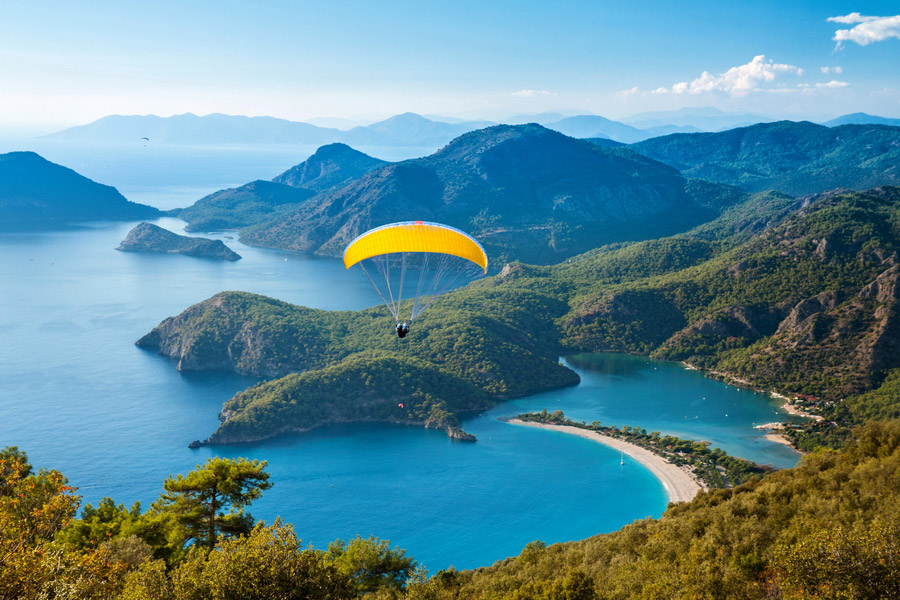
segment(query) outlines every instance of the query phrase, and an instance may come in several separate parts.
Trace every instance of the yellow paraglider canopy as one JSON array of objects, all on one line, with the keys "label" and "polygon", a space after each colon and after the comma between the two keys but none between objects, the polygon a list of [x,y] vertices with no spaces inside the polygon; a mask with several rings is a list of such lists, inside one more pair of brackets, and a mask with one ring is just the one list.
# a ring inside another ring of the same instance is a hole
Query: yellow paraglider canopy
[{"label": "yellow paraglider canopy", "polygon": [[365,259],[384,254],[408,252],[426,252],[447,254],[466,259],[478,265],[487,273],[487,257],[483,248],[474,238],[459,230],[449,226],[436,223],[420,221],[410,221],[389,224],[368,231],[360,235],[347,246],[343,255],[344,264],[347,269]]}]

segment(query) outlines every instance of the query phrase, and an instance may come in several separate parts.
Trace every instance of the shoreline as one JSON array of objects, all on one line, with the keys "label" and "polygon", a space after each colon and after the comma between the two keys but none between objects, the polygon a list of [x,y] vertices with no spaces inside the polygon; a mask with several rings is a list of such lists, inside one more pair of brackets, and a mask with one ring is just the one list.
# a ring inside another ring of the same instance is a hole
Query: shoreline
[{"label": "shoreline", "polygon": [[513,418],[504,421],[513,424],[551,430],[577,436],[594,441],[623,452],[649,469],[654,476],[660,481],[667,493],[669,503],[687,502],[693,499],[700,491],[705,489],[690,472],[670,463],[663,458],[639,446],[597,432],[566,425],[555,425],[533,422],[528,422]]}]

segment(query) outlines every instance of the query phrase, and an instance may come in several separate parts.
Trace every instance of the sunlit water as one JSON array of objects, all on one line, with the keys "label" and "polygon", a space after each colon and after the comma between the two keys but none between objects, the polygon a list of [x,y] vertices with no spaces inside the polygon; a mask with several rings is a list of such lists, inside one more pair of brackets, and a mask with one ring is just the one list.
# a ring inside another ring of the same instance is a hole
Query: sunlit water
[{"label": "sunlit water", "polygon": [[[765,441],[751,425],[776,418],[766,397],[715,382],[673,364],[626,356],[575,356],[565,360],[583,376],[579,386],[511,401],[462,424],[480,440],[475,444],[453,443],[441,432],[373,424],[336,426],[259,443],[189,450],[186,444],[214,431],[221,403],[256,380],[227,373],[178,373],[170,360],[134,346],[134,341],[164,319],[222,290],[243,290],[317,308],[354,309],[375,305],[379,299],[361,274],[345,270],[340,262],[245,247],[228,234],[217,235],[245,258],[232,264],[188,257],[123,253],[114,250],[134,223],[107,223],[54,232],[0,234],[0,445],[19,445],[35,466],[61,469],[89,503],[106,496],[127,504],[139,500],[146,505],[158,496],[165,477],[186,472],[212,455],[266,459],[275,485],[251,508],[254,516],[270,521],[279,515],[293,524],[302,539],[322,548],[335,538],[376,535],[402,547],[432,571],[452,565],[461,568],[482,566],[516,553],[529,541],[559,542],[613,530],[637,518],[661,515],[667,501],[663,488],[647,470],[599,444],[576,437],[506,424],[496,419],[528,410],[563,409],[571,418],[644,428],[703,440],[759,462],[789,467],[798,457],[788,449]],[[162,218],[158,223],[178,232],[184,223]]]}]

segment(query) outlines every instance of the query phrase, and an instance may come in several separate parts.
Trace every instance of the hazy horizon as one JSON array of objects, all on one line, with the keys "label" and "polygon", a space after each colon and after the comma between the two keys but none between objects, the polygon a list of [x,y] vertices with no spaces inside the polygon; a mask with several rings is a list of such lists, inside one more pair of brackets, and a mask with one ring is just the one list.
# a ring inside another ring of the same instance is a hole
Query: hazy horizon
[{"label": "hazy horizon", "polygon": [[513,115],[562,110],[618,120],[640,112],[709,106],[731,113],[771,114],[780,118],[823,119],[860,111],[891,118],[900,116],[900,20],[895,3],[883,2],[844,3],[834,0],[810,6],[793,6],[771,1],[752,4],[697,2],[685,7],[654,0],[613,7],[590,2],[552,4],[511,2],[418,4],[389,0],[381,3],[352,2],[311,6],[279,1],[263,5],[199,2],[186,6],[172,1],[126,7],[108,2],[17,4],[5,6],[0,29],[0,128],[7,130],[56,130],[88,123],[107,115],[225,114],[275,117],[295,121],[338,119],[369,123],[404,112],[496,121]]}]

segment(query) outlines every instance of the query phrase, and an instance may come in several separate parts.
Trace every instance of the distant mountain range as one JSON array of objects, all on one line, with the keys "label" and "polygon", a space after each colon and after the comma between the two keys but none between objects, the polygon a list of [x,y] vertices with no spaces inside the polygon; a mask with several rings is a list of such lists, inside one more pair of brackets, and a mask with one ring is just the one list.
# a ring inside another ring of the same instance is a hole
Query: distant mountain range
[{"label": "distant mountain range", "polygon": [[633,143],[661,135],[667,135],[673,133],[690,133],[700,130],[692,127],[679,127],[670,125],[656,126],[646,129],[640,129],[615,121],[610,120],[603,117],[591,115],[581,115],[565,118],[558,121],[543,124],[547,128],[555,130],[574,138],[606,138],[625,143]]},{"label": "distant mountain range", "polygon": [[631,149],[643,155],[668,164],[687,176],[738,186],[750,192],[771,189],[797,195],[817,193],[839,187],[862,190],[884,185],[897,185],[900,181],[900,128],[881,125],[844,125],[832,127],[805,122],[779,121],[713,133],[678,134],[655,138],[631,145]]},{"label": "distant mountain range", "polygon": [[243,241],[261,246],[339,256],[345,245],[366,229],[389,222],[412,219],[433,220],[457,226],[479,237],[493,259],[515,259],[543,263],[554,262],[605,243],[636,239],[681,231],[717,216],[722,209],[743,198],[743,194],[731,187],[686,180],[676,170],[625,149],[603,148],[533,124],[516,126],[496,126],[464,134],[432,156],[380,166],[348,184],[321,193],[298,206],[294,212],[241,232]]},{"label": "distant mountain range", "polygon": [[[341,119],[316,118],[313,124],[269,117],[252,117],[217,114],[199,116],[188,113],[169,117],[145,116],[108,116],[88,124],[67,129],[47,136],[52,139],[102,143],[124,143],[149,138],[151,143],[198,145],[231,144],[298,144],[319,146],[332,143],[342,143],[358,147],[377,147],[418,146],[439,148],[464,133],[497,124],[483,120],[466,120],[437,116],[426,117],[413,113],[404,113],[373,124],[347,128],[354,122]],[[575,138],[607,138],[624,143],[633,143],[672,133],[711,132],[775,121],[775,118],[751,114],[732,114],[708,107],[636,114],[618,122],[598,115],[555,112],[514,116],[504,120],[505,124],[537,123]],[[828,126],[847,124],[875,124],[898,125],[900,120],[857,113],[840,117],[824,123]]]},{"label": "distant mountain range", "polygon": [[660,111],[639,113],[620,120],[633,127],[643,129],[650,129],[660,127],[677,127],[690,128],[696,131],[711,132],[779,120],[773,117],[751,114],[741,114],[727,113],[712,107],[689,107],[671,111]]},{"label": "distant mountain range", "polygon": [[348,130],[343,130],[270,117],[251,117],[216,114],[201,116],[188,113],[169,117],[148,116],[108,116],[88,124],[68,129],[46,136],[53,139],[112,143],[135,142],[145,137],[153,143],[210,145],[215,144],[286,144],[321,145],[339,142],[356,146],[440,146],[465,132],[484,127],[488,122],[448,123],[433,121],[412,113],[405,113],[371,125],[354,127]]},{"label": "distant mountain range", "polygon": [[852,114],[844,115],[822,123],[823,125],[831,127],[850,124],[873,124],[895,126],[900,127],[900,119],[894,119],[871,115],[864,113],[854,113]]},{"label": "distant mountain range", "polygon": [[153,218],[162,215],[156,208],[127,201],[115,188],[97,183],[67,168],[51,162],[32,152],[13,152],[0,155],[0,228],[39,227],[64,224],[79,221],[102,220],[123,220]]}]

